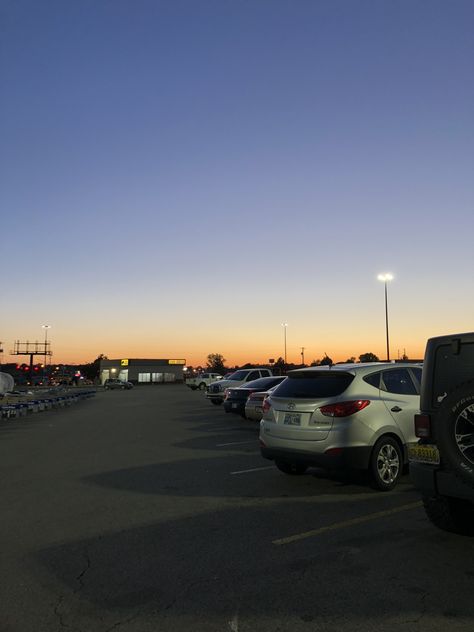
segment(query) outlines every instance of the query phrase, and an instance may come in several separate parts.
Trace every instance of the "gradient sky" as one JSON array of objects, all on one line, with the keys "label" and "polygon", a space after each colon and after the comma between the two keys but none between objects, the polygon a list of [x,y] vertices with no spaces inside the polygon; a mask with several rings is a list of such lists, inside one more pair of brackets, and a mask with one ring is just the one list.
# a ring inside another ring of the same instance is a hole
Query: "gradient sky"
[{"label": "gradient sky", "polygon": [[307,363],[328,353],[336,362],[369,351],[385,358],[384,289],[376,274],[389,271],[396,277],[388,287],[391,353],[421,357],[428,336],[474,330],[474,80],[474,3],[470,0],[41,0],[0,0],[0,188],[3,303],[0,328],[7,363],[15,340],[44,340],[43,324],[49,324],[54,362],[88,362],[102,352],[110,358],[130,357],[185,358],[189,364],[203,364],[208,353],[222,353],[230,364],[266,361],[284,354],[283,322],[287,322],[287,361],[299,362],[302,345]]}]

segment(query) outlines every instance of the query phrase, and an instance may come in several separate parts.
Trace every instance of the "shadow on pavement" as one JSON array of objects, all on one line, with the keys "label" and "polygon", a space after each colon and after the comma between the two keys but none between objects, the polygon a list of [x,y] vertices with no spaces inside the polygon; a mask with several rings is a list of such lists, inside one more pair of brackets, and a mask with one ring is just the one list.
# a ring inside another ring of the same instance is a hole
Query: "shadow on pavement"
[{"label": "shadow on pavement", "polygon": [[[78,615],[89,610],[122,612],[122,618],[137,610],[141,617],[179,616],[189,615],[228,622],[238,610],[247,618],[257,620],[268,617],[281,622],[290,618],[318,625],[317,629],[337,630],[337,623],[348,625],[347,629],[373,629],[366,623],[372,619],[379,621],[406,613],[407,622],[429,611],[450,612],[455,616],[474,616],[474,605],[471,598],[470,563],[461,544],[452,546],[452,566],[456,568],[459,595],[456,605],[438,582],[446,569],[428,552],[450,537],[429,527],[420,509],[313,538],[287,546],[276,546],[272,540],[332,523],[341,510],[340,503],[314,504],[292,502],[263,507],[234,508],[125,530],[46,549],[39,554],[40,562],[65,585],[76,600],[66,605],[66,598],[61,602],[63,626],[75,622]],[[421,547],[427,552],[417,556],[417,566],[407,571],[407,558],[399,554],[402,549],[409,558],[410,552]],[[347,519],[364,511],[363,506],[347,503]],[[385,496],[384,504],[394,503]]]},{"label": "shadow on pavement", "polygon": [[[332,473],[317,469],[309,469],[307,474],[300,476],[289,476],[278,471],[271,461],[255,458],[255,454],[239,454],[234,460],[228,455],[221,457],[159,463],[138,467],[121,469],[98,474],[82,479],[88,484],[140,493],[163,495],[225,497],[258,498],[264,499],[288,497],[317,497],[322,495],[347,494],[356,496],[360,494],[381,494],[370,488],[365,473]],[[233,473],[260,468],[270,468],[257,474],[251,472],[237,475]],[[399,493],[406,487],[412,490],[413,486],[402,481],[397,489]]]}]

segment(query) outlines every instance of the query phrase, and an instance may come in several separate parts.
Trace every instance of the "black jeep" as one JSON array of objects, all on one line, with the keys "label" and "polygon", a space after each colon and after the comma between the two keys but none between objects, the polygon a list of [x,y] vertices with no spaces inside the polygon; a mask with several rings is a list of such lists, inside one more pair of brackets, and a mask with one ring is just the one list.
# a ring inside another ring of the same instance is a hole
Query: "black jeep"
[{"label": "black jeep", "polygon": [[410,474],[415,486],[421,490],[426,514],[433,524],[441,529],[463,535],[474,536],[474,332],[436,337],[429,339],[426,347],[421,387],[420,405],[421,411],[415,418],[415,432],[420,442],[410,448]]}]

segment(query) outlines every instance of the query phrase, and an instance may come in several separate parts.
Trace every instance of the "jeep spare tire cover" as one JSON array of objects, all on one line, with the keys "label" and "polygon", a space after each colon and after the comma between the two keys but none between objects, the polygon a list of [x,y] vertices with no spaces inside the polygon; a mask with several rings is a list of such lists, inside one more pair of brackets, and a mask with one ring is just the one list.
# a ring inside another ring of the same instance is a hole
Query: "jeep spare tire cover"
[{"label": "jeep spare tire cover", "polygon": [[437,416],[436,429],[437,442],[440,454],[456,475],[469,484],[474,486],[474,381],[461,386],[447,396],[442,403]]}]

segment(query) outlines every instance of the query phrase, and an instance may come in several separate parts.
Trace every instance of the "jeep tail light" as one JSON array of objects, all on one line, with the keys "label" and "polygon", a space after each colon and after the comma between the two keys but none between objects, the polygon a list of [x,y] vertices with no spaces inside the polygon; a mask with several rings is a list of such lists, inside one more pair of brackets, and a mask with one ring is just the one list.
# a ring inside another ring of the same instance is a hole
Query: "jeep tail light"
[{"label": "jeep tail light", "polygon": [[431,435],[431,429],[430,416],[426,414],[415,414],[414,418],[415,432],[416,437],[421,438],[429,438]]},{"label": "jeep tail light", "polygon": [[230,389],[228,387],[226,390],[225,388],[224,395],[224,399],[227,399],[229,397],[230,393]]},{"label": "jeep tail light", "polygon": [[271,408],[271,405],[267,398],[265,399],[264,399],[262,408],[263,412],[263,414],[267,413]]},{"label": "jeep tail light", "polygon": [[357,400],[353,401],[339,402],[335,404],[328,405],[320,407],[319,409],[322,414],[326,416],[333,417],[344,417],[349,416],[356,413],[365,408],[370,404],[370,400]]}]

